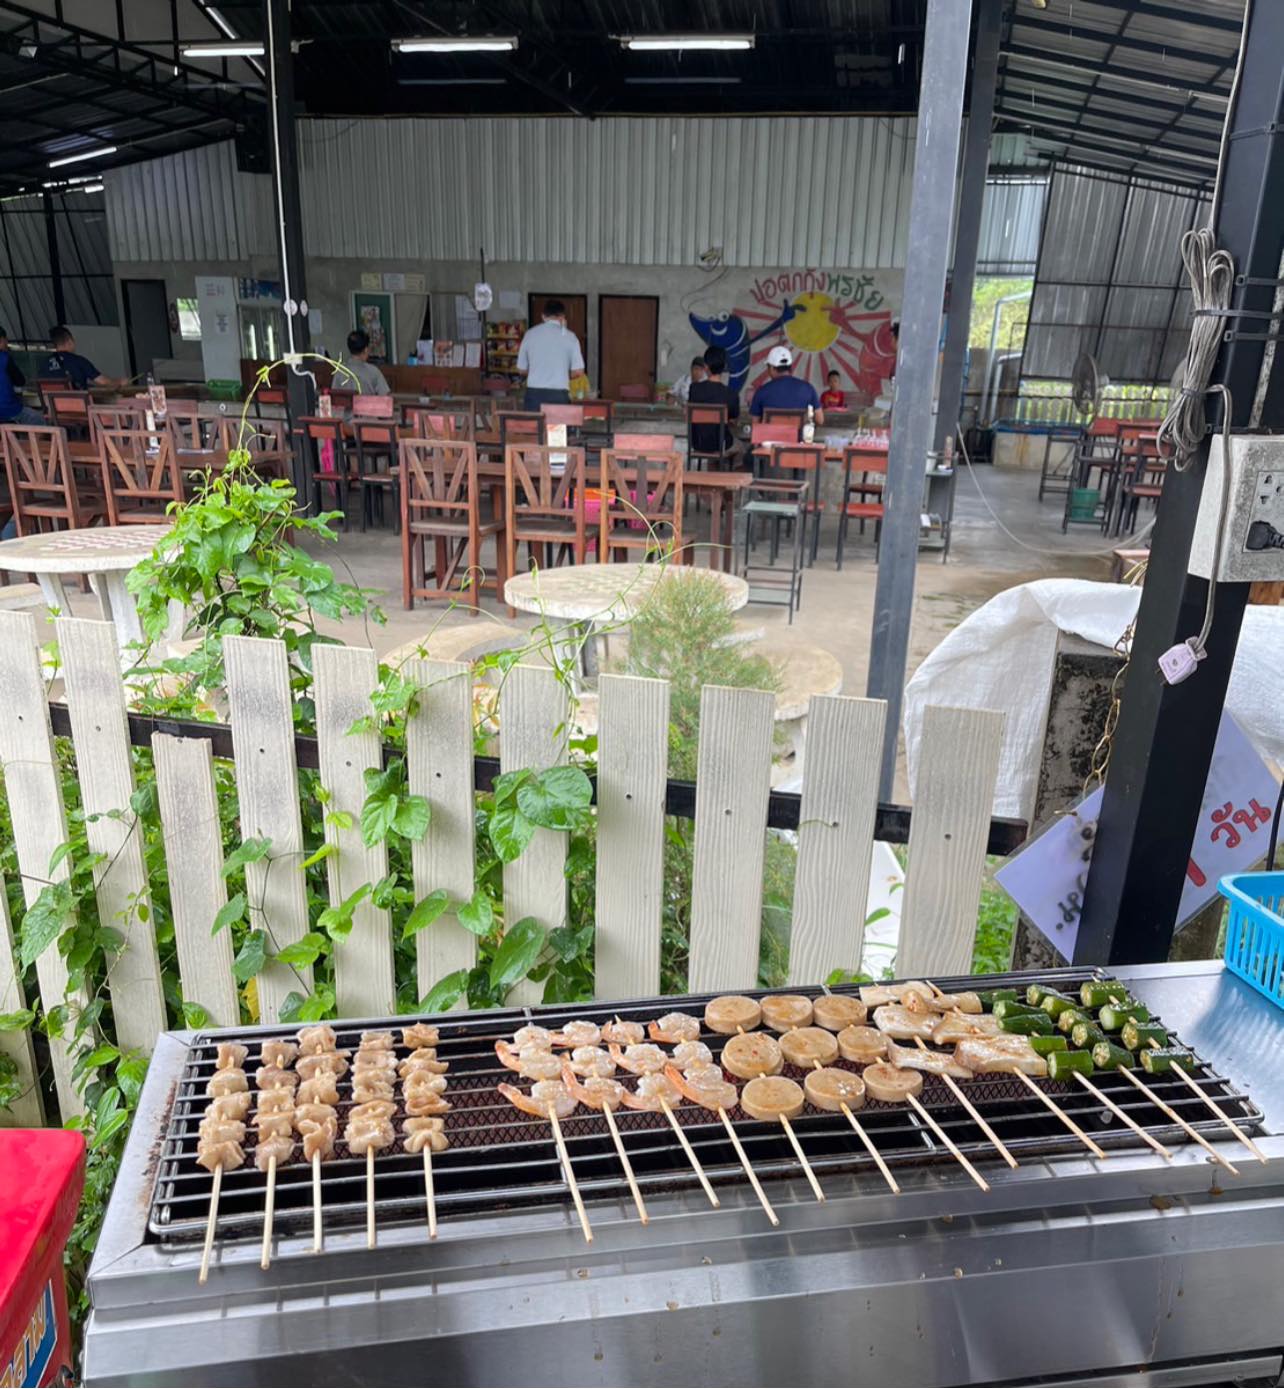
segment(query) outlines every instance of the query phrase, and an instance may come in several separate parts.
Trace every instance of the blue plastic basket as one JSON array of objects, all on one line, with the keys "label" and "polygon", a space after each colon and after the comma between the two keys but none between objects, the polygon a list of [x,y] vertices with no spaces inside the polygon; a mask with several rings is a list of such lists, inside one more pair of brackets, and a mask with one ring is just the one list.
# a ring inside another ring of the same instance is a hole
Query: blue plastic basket
[{"label": "blue plastic basket", "polygon": [[1230,970],[1277,1005],[1284,1007],[1284,871],[1231,874],[1221,879],[1218,890],[1229,900],[1230,910],[1224,954],[1225,963]]}]

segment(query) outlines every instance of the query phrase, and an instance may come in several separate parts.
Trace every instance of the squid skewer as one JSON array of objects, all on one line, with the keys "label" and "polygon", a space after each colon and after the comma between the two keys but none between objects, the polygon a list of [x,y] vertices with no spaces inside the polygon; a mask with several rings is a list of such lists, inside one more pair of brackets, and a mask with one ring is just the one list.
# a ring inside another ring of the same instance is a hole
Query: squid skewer
[{"label": "squid skewer", "polygon": [[1025,1086],[1098,1158],[1103,1159],[1107,1158],[1107,1153],[1071,1119],[1069,1115],[1023,1071],[1015,1067],[1008,1073],[1016,1075]]},{"label": "squid skewer", "polygon": [[207,1281],[218,1210],[224,1166],[220,1163],[215,1167],[209,1212],[198,1278],[198,1283],[203,1285]]},{"label": "squid skewer", "polygon": [[[946,1073],[940,1076],[956,1099],[982,1131],[1010,1168],[1017,1168],[1018,1162],[994,1131],[990,1125],[966,1096],[956,1081]],[[915,1041],[919,1049],[923,1051],[928,1050],[922,1038],[915,1037]]]}]

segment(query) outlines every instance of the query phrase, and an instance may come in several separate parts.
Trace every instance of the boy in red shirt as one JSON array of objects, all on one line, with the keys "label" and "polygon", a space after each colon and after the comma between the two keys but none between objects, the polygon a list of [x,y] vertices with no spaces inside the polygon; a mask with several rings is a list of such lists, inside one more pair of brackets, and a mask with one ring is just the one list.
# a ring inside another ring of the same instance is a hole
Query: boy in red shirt
[{"label": "boy in red shirt", "polygon": [[828,372],[827,381],[827,388],[820,397],[820,403],[823,410],[844,410],[847,406],[845,394],[840,388],[840,374],[837,370]]}]

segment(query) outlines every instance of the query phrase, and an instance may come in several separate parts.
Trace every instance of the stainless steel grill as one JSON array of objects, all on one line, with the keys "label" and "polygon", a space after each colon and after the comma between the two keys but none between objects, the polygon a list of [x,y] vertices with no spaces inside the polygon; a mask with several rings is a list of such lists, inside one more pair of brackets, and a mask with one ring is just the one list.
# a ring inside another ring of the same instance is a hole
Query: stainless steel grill
[{"label": "stainless steel grill", "polygon": [[[441,1218],[570,1201],[548,1124],[520,1116],[496,1090],[497,1083],[517,1079],[495,1059],[495,1039],[509,1038],[527,1015],[515,1011],[473,1019],[465,1015],[440,1020],[439,1058],[450,1063],[448,1097],[454,1107],[444,1120],[451,1148],[433,1159],[437,1209]],[[257,1030],[252,1036],[229,1032],[199,1034],[192,1040],[167,1131],[149,1218],[149,1233],[164,1240],[200,1240],[205,1232],[213,1178],[193,1160],[217,1045],[234,1037],[251,1043],[250,1065],[262,1040],[294,1035],[295,1028]],[[1079,1140],[1017,1079],[993,1074],[968,1082],[964,1092],[1014,1155],[1048,1156],[1082,1149]],[[615,1115],[640,1187],[646,1192],[696,1187],[699,1183],[663,1115],[622,1109]],[[859,1114],[862,1126],[892,1170],[955,1159],[909,1106],[868,1101]],[[625,1180],[603,1117],[582,1109],[561,1123],[574,1172],[584,1198],[628,1198]],[[793,1123],[809,1161],[818,1174],[873,1170],[874,1162],[842,1115],[809,1110]],[[375,1207],[378,1225],[422,1217],[424,1197],[421,1159],[402,1150],[400,1141],[375,1159]],[[224,1174],[215,1236],[220,1240],[260,1237],[267,1177],[254,1168],[252,1130],[244,1168]],[[686,1102],[673,1110],[712,1184],[744,1183],[744,1173],[716,1114]],[[340,1155],[321,1166],[326,1229],[366,1222],[366,1161]],[[1073,1084],[1042,1081],[1039,1086],[1102,1147],[1136,1146],[1140,1140],[1092,1095]],[[920,1101],[957,1147],[977,1164],[998,1158],[993,1146],[939,1078],[928,1075]],[[796,1175],[800,1165],[779,1125],[752,1120],[737,1107],[729,1115],[759,1178]],[[677,1000],[649,1000],[609,1006],[581,1005],[540,1012],[539,1022],[550,1029],[579,1016],[604,1024],[616,1016],[645,1023],[675,1007],[700,1015],[712,994]],[[275,1228],[282,1233],[311,1230],[312,1184],[309,1166],[299,1161],[277,1171]],[[1104,1074],[1093,1082],[1140,1126],[1164,1143],[1189,1142],[1186,1134],[1124,1078]],[[1176,1076],[1147,1078],[1149,1087],[1196,1130],[1212,1136],[1226,1129]],[[1192,1076],[1244,1128],[1260,1124],[1261,1112],[1229,1081],[1202,1063]],[[353,1049],[366,1028],[399,1028],[403,1020],[385,1019],[336,1027],[337,1046]],[[1046,975],[1008,975],[980,981],[974,977],[933,981],[944,989],[1023,983]],[[340,1130],[351,1105],[351,1076],[340,1081]],[[1094,974],[1086,970],[1061,973],[1060,986],[1073,989]],[[701,1038],[718,1054],[726,1038],[706,1031]],[[806,1073],[788,1065],[783,1073],[801,1083]],[[821,989],[797,989],[814,998]]]},{"label": "stainless steel grill", "polygon": [[[1114,1101],[1171,1149],[1170,1161],[1144,1145],[1080,1087],[1043,1085],[1108,1154],[1098,1160],[1012,1077],[979,1078],[962,1086],[1020,1163],[1010,1171],[940,1082],[928,1077],[922,1103],[991,1184],[981,1191],[913,1111],[869,1102],[857,1116],[901,1185],[894,1196],[843,1116],[805,1112],[793,1125],[828,1198],[818,1204],[783,1133],[733,1110],[735,1129],[780,1221],[769,1225],[716,1117],[686,1104],[676,1112],[722,1203],[713,1209],[663,1117],[621,1109],[616,1116],[651,1219],[641,1224],[603,1120],[582,1110],[562,1123],[573,1169],[586,1201],[595,1239],[585,1244],[547,1125],[518,1115],[493,1089],[502,1078],[492,1045],[526,1020],[554,1026],[572,1017],[651,1019],[674,1008],[701,1013],[703,997],[440,1018],[439,1056],[450,1061],[449,1149],[433,1158],[440,1236],[428,1239],[421,1160],[394,1147],[375,1160],[377,1248],[366,1247],[365,1163],[340,1154],[323,1166],[324,1250],[312,1253],[311,1168],[296,1162],[278,1171],[273,1262],[259,1267],[266,1179],[251,1164],[224,1177],[213,1264],[205,1286],[196,1281],[212,1179],[191,1162],[216,1036],[172,1033],[160,1039],[91,1271],[84,1372],[87,1384],[509,1383],[570,1385],[731,1383],[976,1384],[1041,1378],[1089,1383],[1143,1370],[1148,1382],[1195,1384],[1282,1373],[1275,1300],[1284,1281],[1284,1074],[1277,1062],[1284,1026],[1280,1012],[1215,964],[1120,969],[1133,992],[1200,1058],[1199,1081],[1258,1141],[1268,1161],[1256,1162],[1178,1079],[1154,1078],[1154,1090],[1240,1171],[1233,1177],[1122,1078],[1093,1078]],[[936,980],[945,989],[1022,984],[1026,979]],[[340,1046],[354,1045],[359,1031],[391,1022],[343,1023]],[[244,1029],[251,1050],[287,1028]],[[1068,970],[1038,978],[1072,988],[1086,975]]]}]

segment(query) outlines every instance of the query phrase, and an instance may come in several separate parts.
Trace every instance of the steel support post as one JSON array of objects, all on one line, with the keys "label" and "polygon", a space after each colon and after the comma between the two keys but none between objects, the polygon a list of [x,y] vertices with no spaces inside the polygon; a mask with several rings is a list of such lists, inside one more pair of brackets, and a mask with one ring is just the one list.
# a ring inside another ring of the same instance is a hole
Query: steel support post
[{"label": "steel support post", "polygon": [[[284,303],[286,374],[289,419],[293,422],[314,411],[314,381],[308,363],[299,364],[296,356],[309,348],[307,317],[301,306],[306,302],[305,265],[295,117],[293,64],[289,0],[264,0],[264,31],[266,36],[269,100],[268,136],[270,145],[277,237]],[[295,440],[295,479],[301,501],[308,498],[306,461],[302,452],[307,443]]]},{"label": "steel support post", "polygon": [[[1207,581],[1187,575],[1187,566],[1208,456],[1207,439],[1186,471],[1167,474],[1156,523],[1075,952],[1075,962],[1149,962],[1167,959],[1249,586],[1218,584],[1207,656],[1187,682],[1168,687],[1156,667],[1160,653],[1200,631],[1207,595]],[[1232,254],[1237,275],[1231,310],[1266,315],[1275,310],[1284,263],[1284,5],[1258,0],[1251,5],[1239,93],[1233,110],[1215,222],[1218,244]],[[1284,429],[1284,372],[1276,352],[1280,318],[1231,318],[1211,377],[1231,390],[1233,428]],[[1210,405],[1210,419],[1220,422],[1221,405]]]},{"label": "steel support post", "polygon": [[988,167],[997,77],[1003,0],[979,0],[969,101],[968,127],[964,147],[954,246],[952,282],[939,389],[934,449],[941,452],[948,436],[955,434],[961,410],[964,365],[967,355],[973,293]]},{"label": "steel support post", "polygon": [[52,192],[45,190],[42,195],[42,203],[55,318],[59,324],[66,324],[66,306]]},{"label": "steel support post", "polygon": [[909,227],[889,455],[867,687],[868,696],[886,700],[887,716],[880,785],[883,799],[892,798],[913,599],[927,455],[932,439],[931,419],[958,156],[966,63],[959,60],[969,45],[972,0],[928,0]]}]

